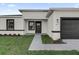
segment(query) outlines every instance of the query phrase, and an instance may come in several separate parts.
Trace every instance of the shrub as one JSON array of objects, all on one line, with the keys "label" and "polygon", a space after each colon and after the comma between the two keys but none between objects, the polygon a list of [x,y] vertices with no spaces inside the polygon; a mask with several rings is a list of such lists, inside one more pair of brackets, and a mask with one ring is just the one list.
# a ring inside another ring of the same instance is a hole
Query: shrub
[{"label": "shrub", "polygon": [[16,34],[13,34],[13,36],[16,36]]},{"label": "shrub", "polygon": [[0,34],[1,37],[3,35],[1,34]]},{"label": "shrub", "polygon": [[11,34],[8,35],[11,36]]},{"label": "shrub", "polygon": [[20,36],[20,34],[17,35]]},{"label": "shrub", "polygon": [[8,34],[3,34],[6,36]]}]

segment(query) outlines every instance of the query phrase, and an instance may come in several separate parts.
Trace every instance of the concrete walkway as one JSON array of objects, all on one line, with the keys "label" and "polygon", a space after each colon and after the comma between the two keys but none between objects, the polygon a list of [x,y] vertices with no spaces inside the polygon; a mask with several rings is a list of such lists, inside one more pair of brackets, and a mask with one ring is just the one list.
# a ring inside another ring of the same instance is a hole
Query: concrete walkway
[{"label": "concrete walkway", "polygon": [[29,50],[79,50],[79,39],[63,39],[63,42],[66,44],[42,44],[41,35],[42,34],[35,34],[35,35],[31,44]]},{"label": "concrete walkway", "polygon": [[31,44],[29,50],[43,50],[43,47],[41,38],[41,34],[35,34],[35,35]]}]

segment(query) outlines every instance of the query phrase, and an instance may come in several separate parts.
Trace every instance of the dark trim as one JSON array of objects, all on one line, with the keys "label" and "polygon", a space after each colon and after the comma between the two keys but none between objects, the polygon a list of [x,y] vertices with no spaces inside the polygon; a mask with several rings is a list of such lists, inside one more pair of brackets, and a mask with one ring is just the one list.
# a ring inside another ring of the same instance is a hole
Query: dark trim
[{"label": "dark trim", "polygon": [[21,15],[0,15],[0,18],[21,18],[23,16]]},{"label": "dark trim", "polygon": [[[60,31],[62,31],[62,18],[64,17],[60,17]],[[60,32],[60,38],[62,41],[62,37]]]},{"label": "dark trim", "polygon": [[6,30],[2,29],[4,30],[0,30],[1,31],[25,31],[23,30]]},{"label": "dark trim", "polygon": [[79,20],[79,17],[60,17],[60,19],[66,19],[69,18],[67,19],[72,18],[78,18]]},{"label": "dark trim", "polygon": [[20,15],[0,15],[1,16],[23,16],[19,14]]},{"label": "dark trim", "polygon": [[20,12],[48,12],[48,9],[19,9]]},{"label": "dark trim", "polygon": [[60,33],[62,31],[51,31],[54,33]]}]

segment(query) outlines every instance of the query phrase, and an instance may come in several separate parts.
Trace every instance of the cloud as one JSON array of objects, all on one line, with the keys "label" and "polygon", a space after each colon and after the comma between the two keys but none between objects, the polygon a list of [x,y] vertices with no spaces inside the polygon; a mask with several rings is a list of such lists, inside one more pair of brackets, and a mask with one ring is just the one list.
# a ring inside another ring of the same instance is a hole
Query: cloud
[{"label": "cloud", "polygon": [[7,5],[5,3],[1,3],[2,6]]},{"label": "cloud", "polygon": [[0,15],[14,15],[21,14],[18,10],[14,10],[13,8],[13,10],[9,9],[5,10],[0,10]]},{"label": "cloud", "polygon": [[75,8],[79,8],[79,4],[75,4],[74,8],[75,6]]},{"label": "cloud", "polygon": [[8,4],[8,7],[15,7],[17,5],[13,4]]},{"label": "cloud", "polygon": [[14,7],[17,5],[14,4],[10,4],[4,3],[0,3],[1,7],[2,6]]},{"label": "cloud", "polygon": [[[15,8],[16,4],[6,3],[0,3],[1,7],[5,6],[5,8],[1,8],[0,11],[0,15],[11,15],[22,14]],[[14,8],[11,8],[12,7]]]}]

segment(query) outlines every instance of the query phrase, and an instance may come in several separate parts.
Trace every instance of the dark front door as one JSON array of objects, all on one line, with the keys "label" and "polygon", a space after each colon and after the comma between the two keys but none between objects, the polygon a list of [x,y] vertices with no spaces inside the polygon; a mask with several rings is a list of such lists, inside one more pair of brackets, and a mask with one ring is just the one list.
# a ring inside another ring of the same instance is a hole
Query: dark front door
[{"label": "dark front door", "polygon": [[41,33],[41,21],[36,21],[35,25],[36,23],[36,28],[35,32],[37,33]]},{"label": "dark front door", "polygon": [[61,38],[64,39],[79,39],[79,18],[63,18],[61,22]]}]

